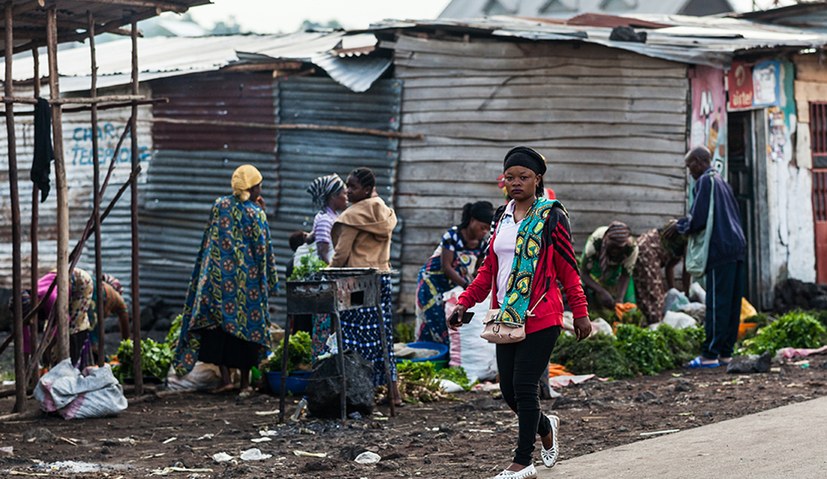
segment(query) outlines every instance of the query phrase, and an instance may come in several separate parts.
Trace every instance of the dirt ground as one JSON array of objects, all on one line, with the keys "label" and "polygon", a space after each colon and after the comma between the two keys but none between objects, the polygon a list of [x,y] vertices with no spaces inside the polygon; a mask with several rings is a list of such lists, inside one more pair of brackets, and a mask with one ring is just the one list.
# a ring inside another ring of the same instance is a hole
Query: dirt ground
[{"label": "dirt ground", "polygon": [[[278,398],[262,394],[239,400],[234,394],[216,395],[191,393],[165,396],[151,395],[135,402],[119,417],[72,421],[47,416],[0,422],[0,448],[13,446],[12,455],[0,452],[0,475],[37,474],[44,477],[102,478],[137,478],[163,473],[165,468],[198,469],[193,471],[167,469],[168,478],[248,478],[271,477],[294,478],[348,478],[439,477],[476,478],[492,476],[508,464],[517,434],[516,418],[495,395],[483,391],[457,394],[456,399],[403,407],[396,418],[389,418],[387,408],[381,408],[370,418],[342,423],[307,418],[288,425],[277,425],[277,416],[270,413],[278,408]],[[656,376],[609,382],[594,381],[562,389],[563,397],[543,402],[545,410],[554,410],[561,418],[561,460],[652,437],[646,433],[675,429],[683,430],[821,396],[827,395],[827,356],[812,359],[808,368],[787,364],[767,374],[727,375],[722,370],[674,371]],[[375,465],[358,465],[353,459],[366,449],[378,453],[382,459]],[[258,461],[238,461],[241,452],[254,447],[273,457]],[[217,463],[211,457],[222,451],[236,458],[233,462]],[[0,411],[10,411],[12,399],[0,399]],[[270,441],[254,443],[265,429],[271,431]],[[298,451],[325,454],[325,458],[300,456]],[[60,461],[76,461],[82,464],[54,464]],[[295,401],[291,399],[288,413],[293,412]]]}]

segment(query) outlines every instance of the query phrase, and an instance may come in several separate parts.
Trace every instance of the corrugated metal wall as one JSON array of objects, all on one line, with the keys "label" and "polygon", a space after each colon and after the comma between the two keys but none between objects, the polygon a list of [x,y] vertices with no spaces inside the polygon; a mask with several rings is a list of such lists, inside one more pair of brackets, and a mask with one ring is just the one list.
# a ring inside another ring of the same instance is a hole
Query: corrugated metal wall
[{"label": "corrugated metal wall", "polygon": [[[242,164],[250,163],[258,167],[264,177],[263,194],[270,218],[274,216],[278,186],[276,170],[275,135],[274,130],[215,126],[154,123],[152,131],[157,151],[147,173],[147,184],[143,197],[141,223],[141,282],[143,303],[159,297],[172,309],[180,308],[183,303],[202,235],[213,203],[217,197],[231,193],[230,182],[233,170]],[[153,116],[178,119],[243,121],[270,124],[275,123],[275,105],[271,74],[230,74],[214,72],[152,82],[154,97],[169,97],[169,103],[155,105]]]},{"label": "corrugated metal wall", "polygon": [[574,45],[557,42],[427,39],[401,35],[396,41],[395,76],[404,81],[402,132],[426,134],[425,140],[402,140],[396,212],[407,221],[404,236],[402,305],[413,312],[416,275],[447,227],[457,223],[463,203],[480,200],[503,202],[496,184],[505,151],[518,144],[535,147],[547,157],[550,168],[545,180],[571,212],[576,248],[580,250],[590,231],[615,219],[626,222],[638,234],[684,212],[685,173],[682,160],[686,145],[688,84],[686,66],[592,45]]},{"label": "corrugated metal wall", "polygon": [[[399,140],[367,135],[305,130],[281,130],[278,136],[280,191],[277,221],[271,221],[274,245],[278,253],[279,264],[282,274],[285,263],[293,256],[288,244],[288,237],[295,230],[310,230],[316,212],[306,188],[315,177],[337,172],[344,180],[349,172],[355,168],[365,166],[370,168],[376,173],[378,193],[390,205],[394,204],[396,169],[399,152]],[[355,93],[329,78],[304,77],[278,81],[276,86],[279,105],[278,112],[280,123],[302,123],[324,125],[334,125],[385,130],[398,130],[401,104],[401,83],[397,80],[379,80],[365,93]],[[399,265],[401,236],[397,230],[391,260],[395,268]]]},{"label": "corrugated metal wall", "polygon": [[[92,211],[92,186],[93,178],[90,117],[88,112],[64,113],[63,120],[64,152],[67,175],[69,201],[70,251],[79,238]],[[102,227],[103,263],[105,272],[115,275],[122,281],[125,291],[129,290],[131,266],[130,197],[127,191]],[[29,288],[30,268],[31,181],[29,177],[33,153],[33,117],[19,115],[16,119],[16,129],[22,225],[23,288]],[[11,288],[12,268],[11,221],[7,157],[7,141],[6,128],[0,130],[0,191],[0,287]],[[41,274],[53,269],[56,263],[56,184],[52,164],[51,184],[52,190],[46,202],[39,205],[39,265]],[[99,152],[102,179],[114,149],[130,115],[130,108],[99,111]],[[102,203],[104,209],[123,182],[129,178],[131,156],[128,138],[120,149],[117,165]],[[145,172],[153,151],[149,122],[145,122],[152,114],[149,106],[139,108],[138,134],[141,162]],[[87,242],[79,266],[94,271],[94,237]],[[122,94],[123,90],[114,89],[99,94]],[[146,183],[146,174],[139,176],[139,183]],[[148,94],[148,89],[143,89],[142,94]]]}]

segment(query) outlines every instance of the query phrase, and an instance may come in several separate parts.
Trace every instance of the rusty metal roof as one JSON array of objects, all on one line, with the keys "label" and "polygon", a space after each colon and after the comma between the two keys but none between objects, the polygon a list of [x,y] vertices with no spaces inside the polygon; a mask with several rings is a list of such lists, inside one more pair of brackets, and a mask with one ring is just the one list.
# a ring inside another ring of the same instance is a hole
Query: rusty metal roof
[{"label": "rusty metal roof", "polygon": [[[639,15],[613,18],[619,21],[609,21],[612,16],[596,15],[590,18],[586,16],[576,17],[569,22],[543,19],[501,16],[457,21],[445,19],[413,21],[387,21],[372,26],[364,31],[375,33],[404,30],[437,31],[539,41],[576,41],[597,44],[629,51],[656,58],[685,63],[727,67],[735,55],[754,51],[767,50],[820,48],[827,43],[827,34],[787,27],[763,24],[735,18],[721,17],[698,17],[675,15]],[[639,32],[646,32],[646,42],[635,42],[611,40],[612,27],[627,23]]]},{"label": "rusty metal roof", "polygon": [[[210,0],[109,0],[105,1],[87,0],[12,0],[3,4],[12,3],[13,12],[14,52],[24,51],[46,45],[46,24],[47,8],[56,7],[57,17],[58,41],[62,43],[81,40],[87,37],[88,13],[92,13],[95,19],[95,30],[97,34],[108,32],[116,32],[125,25],[129,25],[133,21],[138,21],[154,17],[163,12],[183,13],[192,7],[210,3]],[[5,40],[5,23],[0,20],[0,54],[4,54],[6,49]]]}]

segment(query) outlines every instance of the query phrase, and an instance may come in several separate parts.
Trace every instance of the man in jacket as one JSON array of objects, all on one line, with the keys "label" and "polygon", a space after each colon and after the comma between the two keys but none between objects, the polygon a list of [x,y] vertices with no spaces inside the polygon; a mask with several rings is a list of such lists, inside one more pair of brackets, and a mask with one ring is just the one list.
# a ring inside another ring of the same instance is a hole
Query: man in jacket
[{"label": "man in jacket", "polygon": [[[696,182],[694,186],[694,200],[689,215],[678,220],[676,227],[678,233],[684,235],[702,235],[708,226],[712,228],[709,238],[705,272],[707,293],[706,299],[705,338],[700,356],[687,365],[692,368],[711,367],[728,364],[731,359],[739,328],[741,304],[745,288],[746,270],[745,265],[746,245],[737,202],[732,189],[711,166],[711,153],[705,146],[693,148],[685,157],[685,165]],[[708,218],[712,218],[712,225],[707,225]],[[711,206],[713,210],[711,217],[708,213]]]}]

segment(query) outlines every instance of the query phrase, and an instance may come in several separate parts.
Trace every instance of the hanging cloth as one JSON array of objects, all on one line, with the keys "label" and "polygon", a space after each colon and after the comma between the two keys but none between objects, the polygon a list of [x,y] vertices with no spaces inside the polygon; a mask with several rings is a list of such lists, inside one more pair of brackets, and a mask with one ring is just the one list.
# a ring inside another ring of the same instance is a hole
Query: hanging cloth
[{"label": "hanging cloth", "polygon": [[51,134],[51,108],[48,101],[42,98],[38,98],[34,110],[34,156],[31,169],[30,176],[31,181],[37,186],[41,193],[41,203],[46,200],[50,191],[50,175],[51,163],[54,157]]}]

